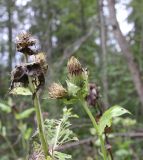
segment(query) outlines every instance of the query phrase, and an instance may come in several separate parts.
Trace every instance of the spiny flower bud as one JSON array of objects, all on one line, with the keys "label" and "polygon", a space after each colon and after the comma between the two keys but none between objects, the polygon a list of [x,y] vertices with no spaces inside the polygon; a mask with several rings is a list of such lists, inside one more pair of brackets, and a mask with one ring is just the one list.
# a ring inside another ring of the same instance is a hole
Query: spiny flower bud
[{"label": "spiny flower bud", "polygon": [[35,45],[36,43],[36,39],[35,39],[30,35],[32,34],[26,33],[23,33],[19,34],[16,38],[16,47],[17,51],[21,52],[25,54],[32,55],[36,54],[38,52],[35,51],[31,48],[30,47]]},{"label": "spiny flower bud", "polygon": [[69,75],[74,76],[76,76],[81,75],[83,70],[81,65],[79,61],[74,57],[72,56],[69,60],[67,64],[67,68],[68,68]]},{"label": "spiny flower bud", "polygon": [[66,97],[67,93],[67,91],[62,85],[57,83],[53,83],[49,88],[49,97],[53,99],[58,99]]}]

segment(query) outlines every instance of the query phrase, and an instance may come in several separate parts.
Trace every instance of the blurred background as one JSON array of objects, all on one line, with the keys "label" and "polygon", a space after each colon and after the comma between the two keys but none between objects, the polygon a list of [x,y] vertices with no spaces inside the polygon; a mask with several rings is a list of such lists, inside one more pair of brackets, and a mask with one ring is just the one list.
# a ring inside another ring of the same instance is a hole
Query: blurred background
[{"label": "blurred background", "polygon": [[[142,126],[143,114],[143,1],[141,0],[88,0],[0,0],[0,160],[23,159],[29,151],[30,143],[30,138],[36,128],[33,111],[27,115],[21,114],[32,105],[30,97],[16,96],[8,96],[8,90],[10,83],[10,74],[15,65],[21,64],[23,60],[22,54],[16,52],[15,41],[18,34],[24,32],[30,32],[38,41],[39,49],[45,53],[49,67],[48,73],[46,77],[46,84],[42,96],[46,95],[48,91],[48,86],[53,82],[64,82],[66,78],[66,66],[68,58],[73,55],[78,58],[84,67],[88,67],[90,82],[94,83],[101,88],[100,90],[101,98],[106,108],[115,105],[119,105],[129,110],[133,114],[129,117],[117,118],[114,122],[111,135],[109,139],[113,154],[115,160],[142,160],[143,154],[142,150],[143,144],[143,124]],[[76,134],[80,141],[63,147],[64,152],[72,154],[74,160],[94,160],[99,149],[99,143],[95,140],[92,126],[85,114],[78,105],[72,107],[74,113],[80,115],[80,118],[73,121],[72,129]],[[42,109],[46,118],[59,118],[64,104],[59,102],[47,99],[41,99]],[[15,113],[21,113],[19,117],[15,116]],[[91,108],[94,113],[94,107]]]}]

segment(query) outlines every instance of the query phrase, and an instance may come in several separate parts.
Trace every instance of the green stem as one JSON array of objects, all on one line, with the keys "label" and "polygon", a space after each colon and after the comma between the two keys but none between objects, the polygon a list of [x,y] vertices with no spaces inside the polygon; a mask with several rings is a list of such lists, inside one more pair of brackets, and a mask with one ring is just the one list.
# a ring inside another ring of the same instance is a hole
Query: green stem
[{"label": "green stem", "polygon": [[106,160],[107,160],[107,155],[105,146],[104,141],[102,135],[99,134],[98,125],[96,122],[96,121],[89,108],[87,104],[84,100],[81,100],[82,105],[84,109],[88,115],[96,131],[100,141],[101,145],[101,150],[103,154],[103,159]]},{"label": "green stem", "polygon": [[33,100],[33,101],[35,108],[37,121],[39,133],[39,135],[43,149],[46,157],[47,157],[49,153],[48,152],[48,147],[46,139],[44,133],[44,128],[42,115],[41,110],[41,108],[39,100],[39,95],[38,97],[37,92]]},{"label": "green stem", "polygon": [[[35,93],[35,95],[33,97],[33,103],[35,108],[37,123],[39,132],[39,136],[41,141],[42,147],[46,158],[47,158],[49,154],[48,151],[48,145],[45,137],[44,130],[44,126],[42,114],[41,109],[40,101],[39,100],[39,96],[37,92],[36,94],[35,91],[36,90],[34,84],[33,85],[31,77],[28,77],[30,90],[31,90],[33,94]],[[27,63],[28,61],[28,60],[27,56],[25,56],[26,60]]]},{"label": "green stem", "polygon": [[11,150],[12,153],[15,159],[17,159],[18,158],[16,153],[15,150],[14,150],[12,145],[8,138],[5,136],[3,136],[7,144]]},{"label": "green stem", "polygon": [[[26,143],[24,137],[23,129],[20,128],[22,127],[19,128],[21,133],[22,139],[21,137],[22,141],[22,146],[25,152],[26,148]],[[19,126],[23,126],[23,123],[21,119],[19,122]]]}]

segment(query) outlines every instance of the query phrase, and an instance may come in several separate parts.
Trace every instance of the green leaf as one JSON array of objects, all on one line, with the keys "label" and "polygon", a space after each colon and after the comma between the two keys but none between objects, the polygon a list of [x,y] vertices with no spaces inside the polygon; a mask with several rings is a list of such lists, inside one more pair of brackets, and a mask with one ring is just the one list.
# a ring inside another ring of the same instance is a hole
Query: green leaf
[{"label": "green leaf", "polygon": [[99,134],[101,135],[103,133],[106,126],[110,127],[112,123],[112,118],[120,116],[126,113],[130,113],[129,114],[131,113],[127,110],[119,106],[114,106],[110,108],[106,111],[104,113],[100,119],[99,122],[98,126],[99,124]]},{"label": "green leaf", "polygon": [[13,88],[9,93],[11,94],[18,95],[23,95],[27,96],[28,95],[32,95],[32,92],[28,89],[30,88],[20,87],[15,87],[17,88]]},{"label": "green leaf", "polygon": [[4,125],[2,128],[2,136],[4,136],[5,137],[7,133],[6,131],[6,127]]},{"label": "green leaf", "polygon": [[10,106],[3,103],[0,103],[0,109],[5,112],[8,113],[12,112],[11,111],[11,107]]},{"label": "green leaf", "polygon": [[28,118],[35,110],[34,108],[29,108],[31,109],[28,109],[24,111],[21,113],[16,114],[16,118],[17,120],[22,119]]},{"label": "green leaf", "polygon": [[58,158],[58,160],[61,160],[72,159],[72,156],[61,152],[54,151],[54,157]]},{"label": "green leaf", "polygon": [[77,92],[81,89],[79,87],[67,80],[66,79],[67,87],[69,95],[76,96]]},{"label": "green leaf", "polygon": [[24,135],[24,139],[27,140],[29,139],[32,133],[32,128],[28,128],[25,132]]},{"label": "green leaf", "polygon": [[71,159],[71,156],[60,152],[57,152],[56,149],[60,146],[61,146],[66,143],[70,141],[76,141],[78,140],[76,136],[74,135],[73,131],[69,129],[71,125],[69,119],[73,117],[77,117],[77,115],[73,114],[72,113],[72,109],[63,108],[63,116],[60,120],[50,119],[46,119],[44,123],[45,128],[46,138],[48,143],[51,148],[52,152],[53,151],[51,156],[55,158],[55,159],[62,160]]},{"label": "green leaf", "polygon": [[63,101],[66,105],[75,104],[77,101],[77,99],[73,97],[72,97],[68,99],[63,99]]}]

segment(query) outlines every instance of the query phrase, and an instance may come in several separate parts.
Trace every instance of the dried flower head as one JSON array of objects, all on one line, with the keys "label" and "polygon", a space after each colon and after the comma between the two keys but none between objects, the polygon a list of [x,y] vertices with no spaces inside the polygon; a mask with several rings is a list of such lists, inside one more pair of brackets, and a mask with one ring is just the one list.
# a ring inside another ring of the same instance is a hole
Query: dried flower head
[{"label": "dried flower head", "polygon": [[45,78],[46,66],[41,66],[40,63],[36,62],[32,62],[34,63],[27,63],[22,65],[16,66],[14,70],[11,73],[11,83],[10,90],[14,89],[19,83],[23,86],[24,85],[25,87],[28,86],[29,80],[28,82],[28,77],[31,77],[33,82],[33,84],[35,84],[37,91],[45,84]]},{"label": "dried flower head", "polygon": [[19,34],[16,38],[16,47],[17,51],[21,52],[25,54],[32,55],[36,54],[38,52],[35,51],[31,48],[30,47],[36,44],[36,39],[35,39],[30,35],[32,34],[26,33],[23,33]]},{"label": "dried flower head", "polygon": [[81,75],[83,71],[82,67],[80,63],[76,58],[72,56],[69,60],[67,65],[68,71],[71,76],[76,76]]},{"label": "dried flower head", "polygon": [[89,86],[89,92],[86,98],[87,101],[89,105],[94,106],[96,106],[98,100],[100,96],[99,94],[99,90],[97,86],[93,83],[90,83]]},{"label": "dried flower head", "polygon": [[49,88],[49,97],[53,99],[58,99],[63,98],[67,95],[67,91],[62,85],[57,83],[53,83]]},{"label": "dried flower head", "polygon": [[45,54],[43,52],[39,52],[36,56],[35,54],[35,61],[41,64],[41,65],[45,64],[46,60]]}]

